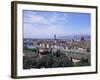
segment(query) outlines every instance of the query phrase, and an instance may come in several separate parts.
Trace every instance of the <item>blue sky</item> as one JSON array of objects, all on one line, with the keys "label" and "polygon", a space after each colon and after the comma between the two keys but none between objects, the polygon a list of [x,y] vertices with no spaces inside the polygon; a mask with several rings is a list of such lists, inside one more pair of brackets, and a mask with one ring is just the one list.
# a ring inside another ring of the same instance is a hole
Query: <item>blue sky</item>
[{"label": "blue sky", "polygon": [[23,26],[24,26],[23,30],[24,38],[53,38],[54,34],[56,34],[58,36],[62,36],[77,35],[90,35],[91,30],[90,26],[91,22],[90,19],[91,21],[91,14],[89,13],[82,13],[66,12],[55,12],[39,11],[23,10]]}]

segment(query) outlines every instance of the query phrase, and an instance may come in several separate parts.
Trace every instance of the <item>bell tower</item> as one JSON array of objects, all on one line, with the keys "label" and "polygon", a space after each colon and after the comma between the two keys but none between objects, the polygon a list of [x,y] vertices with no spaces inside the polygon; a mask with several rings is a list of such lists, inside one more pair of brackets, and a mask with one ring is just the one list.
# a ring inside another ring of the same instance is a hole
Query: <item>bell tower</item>
[{"label": "bell tower", "polygon": [[56,43],[57,42],[56,35],[55,33],[54,35],[54,42]]}]

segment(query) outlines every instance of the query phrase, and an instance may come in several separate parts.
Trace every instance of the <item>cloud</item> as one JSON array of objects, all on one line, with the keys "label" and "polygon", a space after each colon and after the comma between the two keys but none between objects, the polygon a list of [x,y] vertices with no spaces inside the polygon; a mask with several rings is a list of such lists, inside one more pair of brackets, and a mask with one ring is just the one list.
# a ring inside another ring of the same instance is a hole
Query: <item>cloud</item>
[{"label": "cloud", "polygon": [[[55,33],[58,36],[63,36],[77,34],[89,34],[90,32],[90,26],[88,27],[89,24],[86,24],[87,21],[85,21],[86,19],[85,20],[86,16],[85,18],[81,13],[82,17],[80,20],[79,14],[71,13],[70,14],[68,13],[51,12],[31,11],[24,11],[24,38],[52,38]],[[76,18],[77,20],[78,23],[76,25]],[[85,22],[81,22],[82,19]],[[89,22],[89,19],[88,20]]]},{"label": "cloud", "polygon": [[45,13],[46,12],[37,12],[37,15],[36,12],[32,12],[28,11],[30,12],[26,11],[24,14],[24,23],[32,24],[36,23],[40,24],[38,23],[43,24],[54,24],[59,22],[60,21],[61,22],[62,20],[62,22],[66,20],[68,18],[67,14],[63,13],[64,14],[59,14],[55,12],[52,13],[54,14],[49,14],[49,12]]}]

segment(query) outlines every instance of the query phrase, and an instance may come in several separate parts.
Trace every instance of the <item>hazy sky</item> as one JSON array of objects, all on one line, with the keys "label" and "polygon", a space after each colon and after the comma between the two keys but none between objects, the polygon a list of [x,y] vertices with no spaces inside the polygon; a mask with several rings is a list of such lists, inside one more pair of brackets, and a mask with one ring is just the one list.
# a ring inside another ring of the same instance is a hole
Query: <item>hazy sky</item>
[{"label": "hazy sky", "polygon": [[23,30],[24,38],[53,38],[54,34],[58,35],[56,36],[61,36],[76,35],[88,35],[86,34],[90,35],[90,30],[91,30],[90,28],[91,24],[90,26],[91,22],[90,24],[91,20],[90,22],[91,18],[91,14],[87,13],[81,13],[65,12],[51,12],[41,11],[37,11],[23,10],[23,28],[24,26]]}]

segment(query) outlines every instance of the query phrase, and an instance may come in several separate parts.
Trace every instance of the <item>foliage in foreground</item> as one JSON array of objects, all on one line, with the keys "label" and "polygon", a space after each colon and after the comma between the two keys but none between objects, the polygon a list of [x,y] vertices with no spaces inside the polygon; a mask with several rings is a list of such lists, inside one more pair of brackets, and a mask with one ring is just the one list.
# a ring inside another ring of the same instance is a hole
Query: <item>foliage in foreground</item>
[{"label": "foliage in foreground", "polygon": [[23,68],[25,69],[36,68],[50,68],[63,67],[72,67],[73,66],[73,62],[70,60],[68,58],[64,53],[60,53],[59,52],[55,53],[52,54],[52,53],[46,55],[41,58],[37,57],[39,58],[31,58],[23,57],[23,66],[24,64]]},{"label": "foliage in foreground", "polygon": [[44,56],[41,58],[40,57],[34,58],[33,57],[29,58],[24,56],[23,59],[23,69],[38,68],[51,68],[66,67],[73,67],[76,66],[74,67],[79,66],[90,66],[90,64],[87,58],[85,58],[87,59],[83,58],[79,61],[81,62],[75,63],[74,64],[71,58],[67,58],[69,57],[65,55],[65,54],[58,51],[55,53],[49,53],[48,55],[48,53]]}]

